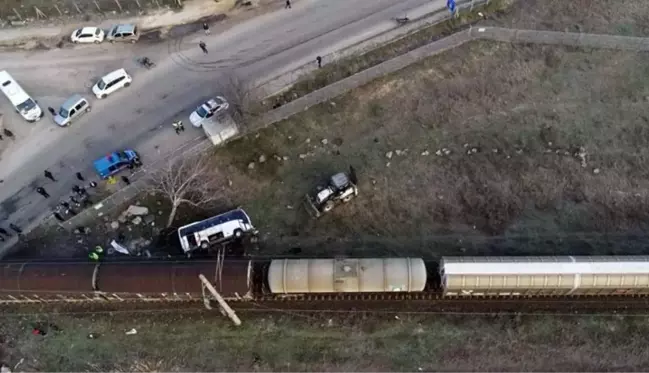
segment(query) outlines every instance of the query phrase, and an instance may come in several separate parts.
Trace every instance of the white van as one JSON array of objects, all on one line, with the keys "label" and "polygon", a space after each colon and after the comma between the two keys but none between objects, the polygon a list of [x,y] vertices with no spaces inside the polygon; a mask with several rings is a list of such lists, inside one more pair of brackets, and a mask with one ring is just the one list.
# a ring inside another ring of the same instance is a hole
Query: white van
[{"label": "white van", "polygon": [[235,209],[219,215],[183,226],[178,229],[178,234],[182,249],[187,254],[197,249],[208,249],[212,244],[223,243],[242,238],[244,234],[249,234],[256,235],[257,231],[252,224],[248,215],[241,209]]},{"label": "white van", "polygon": [[0,89],[3,93],[10,101],[18,113],[28,122],[34,122],[43,117],[43,112],[36,102],[30,97],[10,75],[7,71],[0,71]]},{"label": "white van", "polygon": [[93,86],[92,91],[97,98],[101,99],[105,98],[110,94],[114,92],[123,87],[127,87],[131,84],[132,80],[131,76],[126,73],[125,69],[121,68],[110,73],[101,78],[97,83]]}]

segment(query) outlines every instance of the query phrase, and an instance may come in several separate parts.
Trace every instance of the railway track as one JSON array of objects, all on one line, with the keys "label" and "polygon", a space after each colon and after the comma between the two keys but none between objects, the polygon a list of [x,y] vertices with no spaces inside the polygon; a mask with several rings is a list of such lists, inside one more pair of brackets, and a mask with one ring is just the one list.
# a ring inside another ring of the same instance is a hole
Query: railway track
[{"label": "railway track", "polygon": [[[237,312],[344,312],[417,313],[485,313],[562,314],[649,314],[649,297],[578,297],[476,298],[446,298],[437,293],[418,294],[369,294],[285,296],[264,296],[246,300],[230,301],[229,305]],[[147,301],[125,300],[118,302],[111,302],[99,300],[72,303],[52,302],[39,302],[2,304],[4,314],[55,313],[169,312],[198,311],[204,309],[203,299],[197,298],[193,300],[158,301]]]}]

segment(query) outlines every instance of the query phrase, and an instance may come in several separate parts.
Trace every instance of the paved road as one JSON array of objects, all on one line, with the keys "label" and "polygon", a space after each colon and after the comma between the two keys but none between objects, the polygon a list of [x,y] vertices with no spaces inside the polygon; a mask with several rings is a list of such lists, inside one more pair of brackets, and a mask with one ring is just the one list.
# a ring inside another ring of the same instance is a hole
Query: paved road
[{"label": "paved road", "polygon": [[[169,125],[174,118],[187,119],[189,112],[204,99],[220,92],[229,74],[261,83],[314,60],[314,56],[327,54],[373,36],[394,27],[392,17],[408,14],[411,18],[417,14],[443,8],[446,2],[442,0],[355,0],[302,0],[294,3],[293,9],[273,12],[236,25],[220,25],[212,28],[211,36],[199,34],[160,43],[140,43],[136,45],[94,45],[43,51],[4,53],[0,60],[2,68],[6,69],[45,107],[56,107],[70,95],[79,92],[91,99],[92,111],[67,128],[57,128],[48,116],[35,125],[22,122],[6,105],[6,100],[0,100],[8,126],[22,136],[3,153],[0,163],[0,226],[6,226],[10,221],[22,226],[34,225],[43,217],[49,214],[60,198],[69,195],[70,187],[77,182],[72,177],[77,170],[87,175],[92,175],[91,161],[111,151],[128,147],[136,148],[143,156],[144,163],[151,162],[180,147],[186,146],[203,138],[202,132],[190,127],[178,137]],[[134,85],[104,100],[95,100],[89,93],[89,87],[104,73],[123,66],[134,76]],[[144,55],[151,57],[158,65],[151,71],[136,66],[135,58]],[[38,186],[44,186],[53,197],[46,200],[33,190]],[[41,176],[46,168],[61,180],[50,183]],[[203,54],[198,47],[199,40],[205,41],[209,54]]]}]

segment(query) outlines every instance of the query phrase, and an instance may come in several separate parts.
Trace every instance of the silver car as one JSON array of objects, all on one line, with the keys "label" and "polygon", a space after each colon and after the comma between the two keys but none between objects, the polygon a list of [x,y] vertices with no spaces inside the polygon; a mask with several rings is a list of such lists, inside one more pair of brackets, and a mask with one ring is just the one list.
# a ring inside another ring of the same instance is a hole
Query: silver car
[{"label": "silver car", "polygon": [[81,96],[76,93],[62,104],[59,110],[54,118],[55,123],[62,127],[69,126],[73,119],[77,118],[84,113],[89,112],[91,108],[87,100]]}]

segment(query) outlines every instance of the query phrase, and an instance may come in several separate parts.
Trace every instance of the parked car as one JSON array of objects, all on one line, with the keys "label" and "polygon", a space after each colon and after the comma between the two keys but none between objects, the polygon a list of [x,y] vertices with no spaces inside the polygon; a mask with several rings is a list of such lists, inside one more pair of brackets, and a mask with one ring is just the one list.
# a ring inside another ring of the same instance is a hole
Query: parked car
[{"label": "parked car", "polygon": [[94,161],[93,165],[98,175],[103,179],[105,179],[113,175],[126,168],[131,168],[138,167],[142,165],[140,158],[137,152],[131,149],[125,149],[127,150],[113,152]]},{"label": "parked car", "polygon": [[111,43],[117,42],[128,42],[135,43],[139,39],[140,35],[139,31],[136,25],[130,24],[120,24],[118,25],[114,25],[109,31],[106,37]]},{"label": "parked car", "polygon": [[70,38],[73,43],[100,43],[104,41],[105,35],[104,31],[100,28],[96,27],[84,27],[76,30],[72,33]]},{"label": "parked car", "polygon": [[214,115],[224,113],[228,109],[229,105],[226,99],[220,96],[216,96],[216,97],[205,102],[200,106],[193,112],[191,113],[189,118],[190,122],[193,126],[198,128],[202,126],[203,122],[211,119]]},{"label": "parked car", "polygon": [[121,68],[110,73],[101,78],[97,83],[93,86],[92,91],[97,98],[101,99],[106,98],[110,94],[116,91],[121,88],[129,86],[132,81],[131,76],[124,70],[126,69]]},{"label": "parked car", "polygon": [[55,123],[62,127],[70,125],[71,121],[84,113],[89,112],[91,108],[87,100],[81,96],[77,94],[75,94],[63,103],[60,108],[58,112],[54,118]]}]

